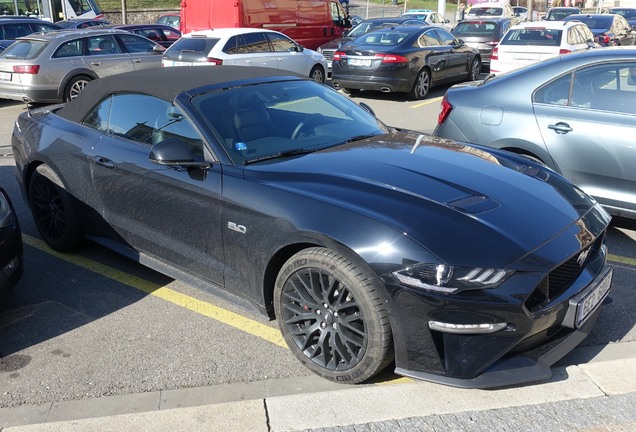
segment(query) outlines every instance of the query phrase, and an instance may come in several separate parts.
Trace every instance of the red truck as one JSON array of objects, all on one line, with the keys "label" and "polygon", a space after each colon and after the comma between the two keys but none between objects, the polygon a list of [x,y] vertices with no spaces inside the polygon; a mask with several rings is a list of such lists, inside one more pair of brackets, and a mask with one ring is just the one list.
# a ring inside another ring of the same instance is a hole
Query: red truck
[{"label": "red truck", "polygon": [[350,26],[349,17],[338,0],[220,0],[216,1],[204,0],[183,0],[181,4],[181,14],[180,29],[182,33],[215,28],[234,27],[241,27],[264,28],[282,32],[300,44],[310,49],[315,49],[319,46],[334,39],[341,37],[343,32]]}]

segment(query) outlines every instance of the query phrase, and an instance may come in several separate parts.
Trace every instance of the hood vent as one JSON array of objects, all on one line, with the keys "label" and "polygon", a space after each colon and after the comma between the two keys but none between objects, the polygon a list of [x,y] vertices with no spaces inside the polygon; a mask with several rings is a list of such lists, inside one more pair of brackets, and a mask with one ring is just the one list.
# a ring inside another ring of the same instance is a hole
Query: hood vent
[{"label": "hood vent", "polygon": [[470,214],[478,214],[495,209],[501,206],[499,202],[488,197],[480,195],[471,195],[448,202],[446,204],[451,207]]}]

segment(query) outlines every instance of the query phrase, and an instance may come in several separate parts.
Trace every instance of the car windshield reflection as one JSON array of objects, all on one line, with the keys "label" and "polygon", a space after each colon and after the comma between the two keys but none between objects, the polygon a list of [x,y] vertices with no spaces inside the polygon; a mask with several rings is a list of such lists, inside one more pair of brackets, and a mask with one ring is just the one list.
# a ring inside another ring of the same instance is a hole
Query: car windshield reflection
[{"label": "car windshield reflection", "polygon": [[287,81],[206,93],[193,99],[193,105],[234,163],[240,165],[276,158],[305,154],[344,143],[355,137],[380,135],[387,132],[387,128],[373,116],[348,99],[343,98],[329,87],[309,81]]}]

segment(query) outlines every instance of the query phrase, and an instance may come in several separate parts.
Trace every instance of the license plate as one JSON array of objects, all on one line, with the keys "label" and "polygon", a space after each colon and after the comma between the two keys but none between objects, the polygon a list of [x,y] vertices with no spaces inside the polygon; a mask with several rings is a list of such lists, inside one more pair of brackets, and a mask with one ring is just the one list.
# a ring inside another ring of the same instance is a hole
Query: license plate
[{"label": "license plate", "polygon": [[577,304],[576,323],[578,328],[595,309],[598,304],[604,299],[611,286],[613,270],[610,270],[600,283]]},{"label": "license plate", "polygon": [[348,62],[349,65],[354,66],[362,66],[367,67],[371,66],[371,60],[369,59],[349,59]]},{"label": "license plate", "polygon": [[4,72],[0,72],[0,80],[11,81],[12,77],[12,74],[10,73]]}]

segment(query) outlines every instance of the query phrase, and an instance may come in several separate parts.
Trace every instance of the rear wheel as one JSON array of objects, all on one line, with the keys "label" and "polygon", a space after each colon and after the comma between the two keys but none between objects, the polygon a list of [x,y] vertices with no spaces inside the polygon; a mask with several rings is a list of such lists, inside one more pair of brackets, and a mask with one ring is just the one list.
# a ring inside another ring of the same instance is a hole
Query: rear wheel
[{"label": "rear wheel", "polygon": [[82,92],[85,87],[92,79],[86,76],[78,76],[71,79],[68,83],[65,90],[64,95],[64,100],[67,102],[75,98]]},{"label": "rear wheel", "polygon": [[369,379],[389,364],[393,357],[392,335],[387,312],[377,286],[377,278],[336,252],[323,248],[310,248],[297,253],[285,263],[277,278],[274,296],[274,306],[280,329],[290,349],[299,360],[315,373],[330,380],[343,383],[359,383]]},{"label": "rear wheel", "polygon": [[481,68],[482,66],[480,58],[476,57],[475,57],[472,62],[470,68],[468,76],[468,80],[471,81],[475,81],[478,79],[481,72]]},{"label": "rear wheel", "polygon": [[64,187],[58,175],[47,165],[40,165],[36,169],[31,178],[29,185],[29,201],[34,220],[39,232],[47,244],[52,248],[59,251],[68,251],[76,249],[83,244],[83,236],[73,199]]},{"label": "rear wheel", "polygon": [[418,74],[413,87],[410,94],[412,98],[417,100],[422,99],[427,95],[430,88],[431,83],[430,74],[427,68],[423,68]]},{"label": "rear wheel", "polygon": [[319,65],[316,65],[311,69],[309,77],[313,80],[320,83],[324,83],[325,79],[325,73],[323,68]]}]

